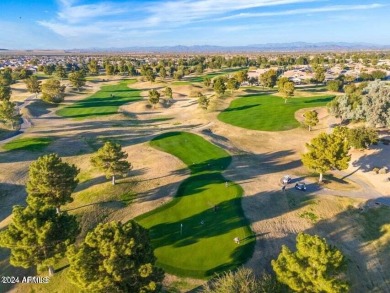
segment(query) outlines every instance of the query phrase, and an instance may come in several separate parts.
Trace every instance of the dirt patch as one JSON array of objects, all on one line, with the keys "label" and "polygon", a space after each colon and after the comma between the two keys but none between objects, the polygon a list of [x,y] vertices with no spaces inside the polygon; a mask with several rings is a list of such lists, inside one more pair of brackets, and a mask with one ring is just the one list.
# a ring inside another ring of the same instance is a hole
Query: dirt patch
[{"label": "dirt patch", "polygon": [[135,182],[134,191],[137,195],[133,203],[127,207],[120,210],[111,215],[110,219],[125,222],[139,215],[154,209],[159,206],[169,201],[176,193],[178,187],[183,180],[188,177],[188,171],[185,165],[180,160],[173,156],[164,152],[159,151],[149,146],[147,143],[126,147],[125,149],[128,154],[133,167],[132,176],[132,180]]},{"label": "dirt patch", "polygon": [[[287,174],[292,175],[294,180],[302,180],[308,172],[301,164],[301,155],[305,150],[305,144],[322,131],[327,131],[329,120],[325,108],[314,108],[319,112],[320,124],[312,131],[301,128],[280,132],[264,132],[244,129],[220,122],[217,118],[219,111],[226,108],[236,95],[243,94],[242,89],[231,96],[213,99],[214,112],[199,110],[196,99],[188,98],[193,87],[188,85],[173,86],[174,100],[170,105],[154,109],[148,108],[146,100],[122,105],[120,114],[81,121],[77,121],[56,116],[53,109],[49,109],[38,118],[33,119],[33,127],[28,130],[29,136],[52,136],[56,140],[48,147],[47,152],[57,152],[69,162],[75,163],[81,170],[83,182],[90,180],[106,180],[90,166],[89,157],[107,138],[119,141],[129,155],[128,159],[134,166],[127,181],[134,185],[133,190],[137,195],[132,204],[126,207],[115,205],[102,207],[110,212],[106,220],[127,221],[170,200],[180,184],[188,175],[187,170],[182,162],[175,157],[150,147],[147,142],[161,132],[186,130],[198,133],[211,142],[227,150],[232,156],[232,163],[224,173],[227,178],[240,184],[244,190],[244,197],[242,203],[245,214],[250,221],[257,240],[255,252],[252,258],[246,265],[259,272],[265,269],[270,271],[270,260],[276,257],[282,244],[293,247],[297,232],[305,231],[322,235],[344,250],[357,267],[351,272],[364,276],[361,280],[355,279],[357,286],[374,278],[369,271],[371,267],[380,268],[380,263],[365,266],[363,262],[375,261],[377,255],[364,249],[358,236],[360,232],[354,213],[349,212],[361,201],[332,196],[324,192],[318,196],[315,190],[304,193],[294,190],[293,185],[289,185],[286,192],[282,192],[279,184],[280,178]],[[1,190],[9,193],[3,195],[2,201],[10,207],[0,206],[0,227],[8,223],[12,205],[23,203],[25,196],[24,186],[26,181],[29,164],[41,154],[22,151],[13,153],[0,152],[0,167],[8,171],[0,173]],[[382,158],[390,158],[389,146],[380,145],[362,153],[358,151],[352,153],[352,165],[348,171],[356,171],[357,165],[390,164]],[[117,83],[116,78],[106,83],[88,82],[87,92],[81,93],[73,92],[71,97],[65,98],[68,103],[83,99],[103,85]],[[389,190],[386,182],[379,183],[389,175],[374,175],[361,168],[355,173],[359,176],[372,176],[376,187],[380,191],[385,192]],[[163,89],[167,84],[159,83],[140,82],[129,86],[143,90],[143,96],[151,88]],[[167,275],[165,283],[170,284],[184,282],[183,288],[195,287],[203,282],[185,280]],[[295,114],[298,120],[302,119],[303,109]],[[92,217],[96,217],[101,208],[97,206]],[[385,276],[379,270],[378,276]]]}]

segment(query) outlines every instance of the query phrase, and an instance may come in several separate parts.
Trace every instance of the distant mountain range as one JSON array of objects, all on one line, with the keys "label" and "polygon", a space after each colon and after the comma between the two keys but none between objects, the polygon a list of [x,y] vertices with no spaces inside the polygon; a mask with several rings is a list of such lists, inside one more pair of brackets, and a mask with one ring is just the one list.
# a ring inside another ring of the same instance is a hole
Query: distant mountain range
[{"label": "distant mountain range", "polygon": [[56,50],[45,49],[25,50],[14,50],[0,49],[0,51],[3,51],[11,53],[17,52],[22,55],[24,51],[33,54],[36,52],[41,52],[52,53],[57,52],[58,54],[65,53],[71,54],[78,53],[243,53],[278,52],[310,52],[333,51],[352,51],[375,50],[390,50],[390,45],[380,45],[367,43],[329,42],[312,43],[302,42],[293,42],[289,43],[277,43],[255,44],[240,46],[224,46],[204,45],[184,46],[180,45],[172,46],[155,46],[143,47],[139,46],[118,48],[88,48],[84,49]]},{"label": "distant mountain range", "polygon": [[184,46],[180,45],[174,46],[162,46],[140,47],[108,48],[97,48],[81,49],[65,50],[69,52],[127,52],[150,53],[229,53],[229,52],[233,53],[246,52],[250,53],[261,52],[293,52],[304,51],[308,52],[319,51],[346,51],[369,50],[390,50],[390,45],[379,45],[367,43],[330,42],[313,43],[301,42],[293,42],[291,43],[277,43],[255,44],[243,46],[220,46],[206,45]]}]

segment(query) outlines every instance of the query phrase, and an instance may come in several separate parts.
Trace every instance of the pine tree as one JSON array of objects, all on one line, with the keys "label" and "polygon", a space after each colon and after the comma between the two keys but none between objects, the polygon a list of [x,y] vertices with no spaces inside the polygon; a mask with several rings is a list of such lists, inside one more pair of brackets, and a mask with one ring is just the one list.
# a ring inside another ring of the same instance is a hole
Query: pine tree
[{"label": "pine tree", "polygon": [[89,73],[92,75],[97,75],[99,74],[99,70],[97,62],[95,59],[91,59],[87,65]]},{"label": "pine tree", "polygon": [[224,77],[219,77],[215,79],[213,83],[213,88],[215,92],[219,95],[223,95],[224,94],[226,90],[225,79]]},{"label": "pine tree", "polygon": [[311,127],[315,126],[317,125],[319,121],[318,117],[318,113],[314,110],[312,111],[308,111],[304,113],[304,119],[305,117],[304,124],[309,127],[309,131],[311,131]]},{"label": "pine tree", "polygon": [[8,226],[8,228],[0,232],[0,246],[11,249],[10,263],[15,266],[27,268],[34,266],[38,266],[39,272],[45,268],[49,268],[49,275],[53,274],[53,270],[52,266],[59,260],[64,257],[67,247],[74,242],[79,231],[79,227],[75,216],[68,215],[67,213],[56,214],[56,210],[51,207],[42,207],[38,209],[29,206],[25,208],[20,206],[14,206],[12,216],[12,221]]},{"label": "pine tree", "polygon": [[65,86],[61,85],[60,81],[55,79],[50,79],[48,80],[42,84],[42,100],[46,102],[53,103],[59,103],[63,101],[65,96],[64,92],[65,90]]},{"label": "pine tree", "polygon": [[0,101],[9,101],[12,93],[11,87],[7,85],[0,85]]},{"label": "pine tree", "polygon": [[147,80],[151,82],[154,82],[156,77],[154,72],[153,68],[147,65],[142,65],[140,70],[142,77],[143,75],[146,79]]},{"label": "pine tree", "polygon": [[276,85],[277,77],[277,73],[275,70],[271,69],[270,69],[259,76],[259,81],[260,83],[263,87],[272,88]]},{"label": "pine tree", "polygon": [[209,98],[201,93],[198,93],[198,103],[199,107],[205,110],[207,110],[208,106],[209,106],[210,100]]},{"label": "pine tree", "polygon": [[318,66],[315,70],[314,80],[318,83],[323,83],[325,79],[325,71],[324,67],[320,66]]},{"label": "pine tree", "polygon": [[165,87],[164,92],[164,96],[169,100],[167,101],[171,101],[173,98],[172,88],[168,87]]},{"label": "pine tree", "polygon": [[62,79],[67,77],[67,75],[66,68],[61,64],[60,64],[56,66],[55,72],[55,76],[62,80]]},{"label": "pine tree", "polygon": [[165,67],[161,67],[159,73],[159,77],[160,75],[161,79],[165,79],[167,75],[167,73]]},{"label": "pine tree", "polygon": [[277,83],[278,85],[278,90],[283,96],[285,100],[285,104],[286,103],[288,98],[294,95],[294,93],[295,87],[293,82],[289,81],[289,79],[285,77],[280,77]]},{"label": "pine tree", "polygon": [[69,74],[69,80],[73,87],[77,88],[78,92],[86,83],[86,80],[84,75],[82,71],[76,71]]},{"label": "pine tree", "polygon": [[227,82],[227,89],[229,89],[233,94],[233,91],[239,89],[240,85],[240,83],[234,78],[229,78]]},{"label": "pine tree", "polygon": [[357,127],[357,128],[350,129],[348,130],[347,139],[350,145],[355,148],[358,149],[367,149],[370,145],[375,144],[378,142],[378,134],[376,130],[372,128],[361,127]]},{"label": "pine tree", "polygon": [[160,98],[160,94],[157,90],[153,89],[149,91],[148,96],[149,97],[149,101],[153,106],[154,109],[155,107],[155,105],[159,103]]},{"label": "pine tree", "polygon": [[121,150],[121,145],[116,143],[110,142],[106,142],[97,152],[97,154],[91,158],[91,163],[96,167],[105,172],[106,178],[112,178],[112,184],[115,185],[115,179],[117,175],[121,175],[121,176],[125,177],[132,167],[130,163],[125,160],[128,156],[126,153]]},{"label": "pine tree", "polygon": [[37,208],[44,205],[56,207],[59,214],[60,206],[73,201],[71,195],[78,183],[78,179],[76,179],[79,171],[76,166],[63,162],[61,158],[56,154],[53,153],[40,157],[29,166],[29,177],[26,188],[28,194],[27,199],[27,203],[32,206]]},{"label": "pine tree", "polygon": [[164,271],[154,266],[156,259],[153,252],[148,235],[148,231],[133,221],[123,224],[116,222],[112,222],[104,224],[99,224],[93,231],[88,233],[83,243],[77,247],[73,245],[70,247],[67,254],[70,264],[68,275],[69,280],[74,283],[81,289],[90,292],[132,292],[136,293],[147,292],[159,292]]},{"label": "pine tree", "polygon": [[297,235],[296,245],[297,251],[293,252],[286,246],[282,245],[282,250],[277,259],[272,261],[271,263],[279,281],[289,286],[294,292],[317,293],[337,293],[348,292],[349,287],[342,275],[345,262],[344,257],[338,249],[328,245],[325,239],[321,239],[318,235],[313,236],[308,234],[301,233]]},{"label": "pine tree", "polygon": [[248,70],[244,70],[237,72],[234,76],[234,77],[239,83],[240,84],[249,79],[248,74]]},{"label": "pine tree", "polygon": [[10,122],[11,124],[12,129],[14,129],[16,124],[18,123],[21,117],[21,116],[17,107],[16,104],[7,100],[3,100],[5,101],[0,102],[0,119],[4,121],[5,122]]},{"label": "pine tree", "polygon": [[343,170],[348,168],[348,165],[351,157],[352,156],[348,155],[349,147],[347,140],[340,136],[332,134],[321,133],[319,136],[312,139],[311,143],[306,145],[308,152],[302,155],[302,162],[307,168],[312,170],[320,174],[319,182],[322,182],[323,173],[333,169]]},{"label": "pine tree", "polygon": [[29,92],[32,93],[34,93],[36,95],[36,99],[41,90],[41,81],[38,80],[37,76],[33,75],[34,76],[31,76],[25,80],[25,83]]}]

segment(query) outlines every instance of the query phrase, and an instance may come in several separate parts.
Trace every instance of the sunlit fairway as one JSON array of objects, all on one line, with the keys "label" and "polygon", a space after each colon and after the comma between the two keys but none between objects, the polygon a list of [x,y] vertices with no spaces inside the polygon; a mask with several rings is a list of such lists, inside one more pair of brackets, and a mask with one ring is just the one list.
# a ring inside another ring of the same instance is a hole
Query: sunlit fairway
[{"label": "sunlit fairway", "polygon": [[34,151],[38,151],[42,150],[51,143],[52,139],[53,138],[41,137],[37,137],[33,138],[21,138],[15,139],[7,143],[2,148],[8,151],[23,150]]},{"label": "sunlit fairway", "polygon": [[286,104],[284,99],[280,97],[268,95],[255,94],[235,99],[228,108],[223,111],[218,115],[218,119],[226,123],[248,129],[268,131],[280,131],[292,129],[299,126],[299,122],[295,119],[294,114],[298,109],[313,107],[324,106],[333,99],[333,96],[320,96],[300,98],[298,97],[289,98]]},{"label": "sunlit fairway", "polygon": [[106,115],[116,114],[120,106],[130,102],[140,100],[140,90],[131,89],[127,86],[137,81],[135,80],[125,80],[115,85],[104,86],[97,92],[90,96],[71,105],[63,107],[55,113],[60,116],[71,118],[82,119]]},{"label": "sunlit fairway", "polygon": [[[216,272],[234,268],[241,264],[252,255],[255,241],[247,221],[244,216],[241,206],[242,188],[233,182],[229,182],[220,174],[231,163],[231,157],[225,151],[196,135],[183,132],[175,132],[161,135],[151,141],[151,145],[161,150],[172,154],[181,159],[191,169],[191,176],[181,184],[175,198],[171,202],[137,218],[139,223],[150,230],[150,234],[159,266],[163,267],[167,272],[178,275],[202,278],[210,277]],[[238,245],[232,240],[238,236],[242,241]]]},{"label": "sunlit fairway", "polygon": [[230,74],[233,75],[234,73],[239,71],[243,69],[244,68],[226,68],[228,69],[224,69],[217,72],[208,73],[203,75],[195,76],[189,76],[184,78],[183,80],[193,83],[197,83],[204,82],[205,79],[208,78],[212,79],[219,76],[222,76]]}]

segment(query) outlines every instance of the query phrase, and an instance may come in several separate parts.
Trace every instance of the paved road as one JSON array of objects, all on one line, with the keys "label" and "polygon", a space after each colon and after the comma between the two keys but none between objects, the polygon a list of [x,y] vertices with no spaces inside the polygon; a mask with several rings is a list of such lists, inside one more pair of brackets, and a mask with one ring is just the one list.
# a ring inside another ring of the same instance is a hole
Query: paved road
[{"label": "paved road", "polygon": [[[20,126],[20,130],[16,132],[15,133],[14,135],[6,139],[0,141],[0,145],[4,144],[18,137],[23,134],[26,130],[32,126],[31,120],[29,118],[25,117],[22,116],[23,123]],[[36,99],[35,96],[35,95],[27,97],[22,104],[18,106],[20,111],[24,108],[30,104]]]}]

